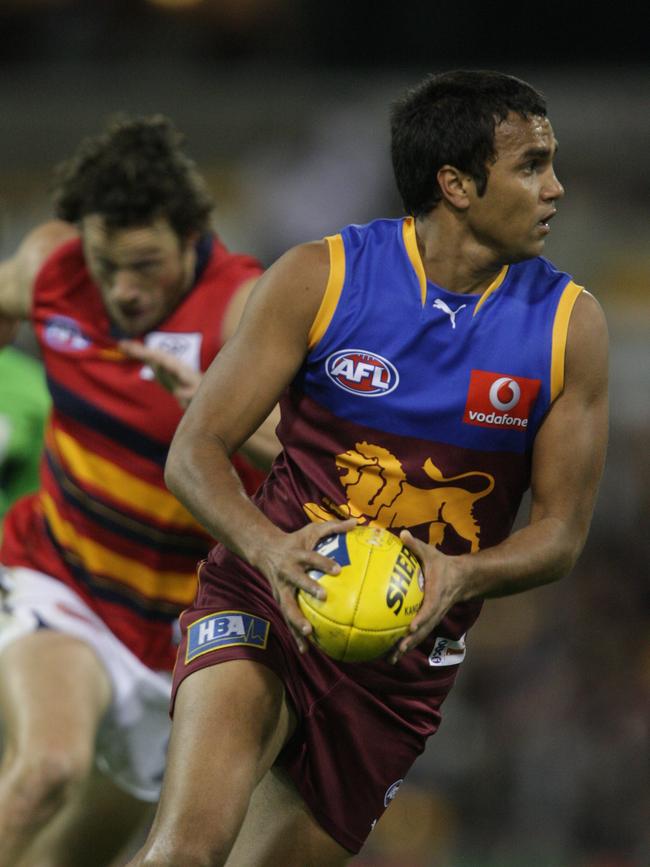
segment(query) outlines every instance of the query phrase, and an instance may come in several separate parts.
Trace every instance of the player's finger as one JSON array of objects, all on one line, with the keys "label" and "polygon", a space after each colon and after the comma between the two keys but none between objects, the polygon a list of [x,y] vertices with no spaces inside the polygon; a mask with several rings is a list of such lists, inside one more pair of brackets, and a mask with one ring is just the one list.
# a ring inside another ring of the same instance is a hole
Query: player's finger
[{"label": "player's finger", "polygon": [[408,652],[418,645],[429,633],[433,627],[425,624],[420,630],[402,639],[393,650],[389,658],[390,664],[396,664]]},{"label": "player's finger", "polygon": [[358,523],[357,519],[352,518],[341,520],[331,520],[307,525],[306,529],[311,541],[311,548],[315,545],[322,539],[328,536],[345,533],[353,529]]},{"label": "player's finger", "polygon": [[340,564],[332,558],[315,551],[306,552],[303,558],[303,562],[304,566],[307,571],[315,570],[329,574],[338,574],[341,570]]},{"label": "player's finger", "polygon": [[312,626],[302,613],[296,601],[295,596],[291,593],[281,593],[281,606],[286,620],[289,626],[300,653],[304,653],[307,648],[307,637],[312,631]]},{"label": "player's finger", "polygon": [[142,361],[148,359],[148,353],[150,352],[144,344],[134,340],[123,339],[118,342],[118,346],[121,351],[130,358]]},{"label": "player's finger", "polygon": [[[323,587],[303,569],[297,567],[286,573],[285,581],[291,585],[294,595],[297,590],[301,590],[323,601],[326,597],[326,593]],[[323,569],[320,565],[316,567],[307,567],[316,572],[324,572],[329,570]],[[321,560],[328,562],[328,558],[321,558]],[[338,564],[334,564],[338,567],[338,571],[340,571]]]},{"label": "player's finger", "polygon": [[409,530],[402,530],[400,533],[400,539],[405,546],[423,563],[426,556],[427,550],[430,546],[413,536]]},{"label": "player's finger", "polygon": [[137,360],[147,363],[154,368],[160,368],[165,372],[177,375],[183,371],[185,366],[183,362],[175,356],[162,350],[149,347],[137,341],[121,340],[119,344],[120,349],[128,356]]}]

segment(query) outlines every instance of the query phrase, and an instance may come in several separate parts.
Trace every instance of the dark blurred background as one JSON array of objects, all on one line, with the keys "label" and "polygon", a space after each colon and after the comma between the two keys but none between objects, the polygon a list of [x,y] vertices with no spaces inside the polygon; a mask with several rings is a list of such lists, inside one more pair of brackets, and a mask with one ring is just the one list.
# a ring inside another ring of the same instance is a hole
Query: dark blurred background
[{"label": "dark blurred background", "polygon": [[[377,216],[399,216],[388,156],[388,108],[392,99],[426,73],[460,66],[495,68],[523,77],[545,93],[560,146],[557,171],[567,190],[547,246],[547,256],[600,298],[609,319],[612,340],[611,441],[608,463],[588,545],[573,575],[558,585],[490,603],[469,638],[469,651],[440,728],[355,864],[378,867],[646,867],[650,862],[650,822],[648,717],[650,689],[649,592],[650,440],[650,169],[650,72],[645,7],[631,3],[596,10],[585,4],[450,3],[279,0],[0,0],[0,255],[8,255],[27,228],[50,214],[48,192],[52,167],[115,112],[168,114],[180,127],[217,200],[216,226],[230,247],[256,254],[267,264],[289,246]],[[31,336],[23,331],[20,340],[29,349]]]}]

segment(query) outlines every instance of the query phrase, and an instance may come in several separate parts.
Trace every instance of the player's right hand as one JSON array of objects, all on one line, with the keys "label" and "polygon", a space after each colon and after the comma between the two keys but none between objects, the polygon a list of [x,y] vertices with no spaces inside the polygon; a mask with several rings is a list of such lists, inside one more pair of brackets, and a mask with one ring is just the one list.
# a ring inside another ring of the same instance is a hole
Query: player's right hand
[{"label": "player's right hand", "polygon": [[315,570],[329,574],[337,574],[340,570],[339,564],[333,559],[325,556],[314,550],[317,543],[325,537],[349,531],[358,523],[355,518],[344,520],[335,520],[309,524],[294,532],[281,534],[273,545],[267,545],[255,565],[265,576],[271,585],[273,593],[292,632],[300,653],[306,652],[308,645],[307,638],[313,627],[301,612],[296,600],[296,593],[300,590],[323,600],[326,594],[321,585],[309,576],[310,571]]},{"label": "player's right hand", "polygon": [[125,339],[120,341],[118,345],[121,351],[130,358],[140,361],[150,366],[158,382],[177,399],[182,408],[186,409],[199,386],[202,376],[200,372],[195,370],[176,356],[157,348],[150,347],[138,341]]}]

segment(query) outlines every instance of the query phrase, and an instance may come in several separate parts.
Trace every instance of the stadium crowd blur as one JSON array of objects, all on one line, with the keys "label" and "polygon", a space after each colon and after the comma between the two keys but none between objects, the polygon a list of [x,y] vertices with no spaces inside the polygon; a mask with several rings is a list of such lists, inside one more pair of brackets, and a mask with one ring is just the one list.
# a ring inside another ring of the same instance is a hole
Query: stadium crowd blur
[{"label": "stadium crowd blur", "polygon": [[[546,255],[600,297],[608,316],[612,340],[610,453],[590,538],[573,576],[557,585],[490,603],[470,636],[468,658],[445,708],[443,723],[356,863],[372,867],[639,867],[650,864],[649,718],[650,678],[649,608],[650,518],[650,223],[647,218],[650,67],[632,13],[602,22],[588,39],[568,2],[544,7],[530,34],[522,34],[521,11],[499,1],[470,11],[465,4],[410,3],[408,13],[392,2],[321,3],[316,0],[17,0],[0,2],[2,130],[0,141],[0,255],[7,255],[24,231],[47,214],[50,167],[113,112],[166,113],[188,134],[189,145],[216,194],[218,224],[228,246],[253,253],[268,263],[290,245],[337,230],[348,222],[399,214],[388,158],[387,106],[394,95],[424,72],[457,66],[494,67],[526,78],[546,94],[560,147],[557,169],[567,191],[552,229]],[[29,334],[21,333],[21,346],[30,351]]]}]

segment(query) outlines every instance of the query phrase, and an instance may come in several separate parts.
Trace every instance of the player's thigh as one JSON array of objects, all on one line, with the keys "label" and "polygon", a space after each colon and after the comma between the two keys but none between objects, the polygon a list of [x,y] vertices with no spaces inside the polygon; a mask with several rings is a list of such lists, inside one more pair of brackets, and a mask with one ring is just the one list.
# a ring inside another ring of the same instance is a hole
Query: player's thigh
[{"label": "player's thigh", "polygon": [[352,855],[341,846],[316,822],[285,772],[274,766],[262,779],[255,790],[243,825],[227,863],[227,867],[275,867],[280,864],[284,867],[337,867],[347,864]]},{"label": "player's thigh", "polygon": [[132,854],[137,843],[141,843],[145,831],[153,815],[155,805],[138,800],[115,785],[110,779],[95,768],[88,778],[66,805],[36,838],[26,856],[22,858],[17,867],[107,867],[125,862],[128,854]]},{"label": "player's thigh", "polygon": [[47,629],[42,629],[16,639],[0,653],[0,713],[6,762],[17,756],[36,756],[41,750],[53,755],[66,754],[90,767],[97,727],[110,702],[111,688],[108,676],[93,650],[79,639]]},{"label": "player's thigh", "polygon": [[177,694],[166,771],[156,825],[160,829],[169,823],[179,831],[204,837],[215,824],[215,810],[219,815],[219,825],[226,835],[236,829],[243,820],[251,792],[272,763],[291,733],[294,723],[281,680],[267,666],[245,659],[235,659],[206,667],[191,674],[181,683]]}]

